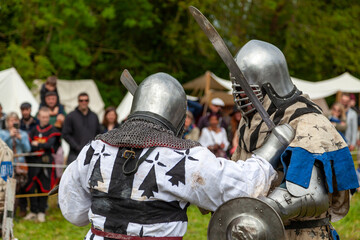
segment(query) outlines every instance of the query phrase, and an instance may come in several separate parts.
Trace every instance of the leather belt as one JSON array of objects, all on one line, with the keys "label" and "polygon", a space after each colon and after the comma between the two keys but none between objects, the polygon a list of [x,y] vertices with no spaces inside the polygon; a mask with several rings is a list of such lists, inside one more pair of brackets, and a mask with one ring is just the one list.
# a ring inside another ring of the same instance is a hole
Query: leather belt
[{"label": "leather belt", "polygon": [[285,229],[298,229],[311,228],[325,226],[330,224],[329,219],[330,218],[324,218],[322,219],[314,220],[302,221],[290,222],[290,224],[285,226]]},{"label": "leather belt", "polygon": [[105,232],[91,227],[91,229],[92,233],[98,236],[114,239],[125,240],[181,240],[184,238],[180,237],[145,237],[135,236],[131,236],[115,233]]}]

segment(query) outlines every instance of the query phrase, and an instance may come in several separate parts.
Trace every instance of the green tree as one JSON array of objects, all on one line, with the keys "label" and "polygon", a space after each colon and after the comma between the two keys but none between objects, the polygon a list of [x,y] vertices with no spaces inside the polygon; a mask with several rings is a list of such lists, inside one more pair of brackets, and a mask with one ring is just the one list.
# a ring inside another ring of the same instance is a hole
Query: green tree
[{"label": "green tree", "polygon": [[228,78],[228,70],[207,38],[188,11],[190,5],[196,6],[209,18],[222,36],[233,54],[250,39],[263,40],[274,44],[282,50],[287,58],[291,75],[309,80],[319,80],[335,76],[347,71],[360,77],[359,62],[360,26],[358,18],[360,10],[360,4],[357,0],[339,1],[324,0],[316,1],[304,0],[300,1],[272,0],[177,0],[138,0],[131,1],[117,0],[72,1],[68,0],[51,1],[31,0],[0,0],[0,69],[16,67],[29,86],[34,78],[45,78],[50,75],[54,74],[63,79],[85,79],[90,78],[96,81],[106,105],[118,105],[126,91],[119,81],[120,73],[127,67],[139,84],[149,74],[161,71],[172,74],[183,83],[200,75],[209,69],[224,78]]},{"label": "green tree", "polygon": [[284,49],[288,62],[291,74],[306,79],[316,81],[331,78],[341,74],[346,71],[358,76],[360,76],[360,60],[358,56],[360,55],[360,23],[359,19],[360,11],[360,1],[317,1],[304,0],[296,2],[295,10],[286,32],[286,45]]}]

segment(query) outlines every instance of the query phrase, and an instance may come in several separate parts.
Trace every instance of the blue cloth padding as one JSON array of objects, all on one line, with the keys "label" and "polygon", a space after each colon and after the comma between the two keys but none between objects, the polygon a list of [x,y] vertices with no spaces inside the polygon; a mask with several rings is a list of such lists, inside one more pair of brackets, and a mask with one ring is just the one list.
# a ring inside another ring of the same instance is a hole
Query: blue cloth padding
[{"label": "blue cloth padding", "polygon": [[311,153],[304,149],[299,147],[288,147],[280,157],[284,167],[285,179],[303,187],[308,188],[310,182],[312,170],[315,160],[322,162],[329,193],[333,193],[333,173],[332,168],[334,171],[338,191],[353,189],[359,187],[352,157],[348,148],[347,147],[334,151],[317,154]]},{"label": "blue cloth padding", "polygon": [[340,240],[340,237],[335,229],[330,229],[330,231],[334,240]]}]

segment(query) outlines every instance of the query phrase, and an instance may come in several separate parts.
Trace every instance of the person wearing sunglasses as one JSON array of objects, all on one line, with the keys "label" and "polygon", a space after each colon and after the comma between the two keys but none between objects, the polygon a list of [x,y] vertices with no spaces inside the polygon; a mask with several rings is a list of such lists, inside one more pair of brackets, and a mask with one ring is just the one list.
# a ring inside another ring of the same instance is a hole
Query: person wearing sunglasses
[{"label": "person wearing sunglasses", "polygon": [[64,124],[62,131],[63,137],[70,146],[69,157],[68,155],[67,164],[69,164],[74,161],[81,150],[86,144],[98,134],[100,133],[100,126],[99,121],[97,116],[89,107],[89,97],[87,93],[83,92],[78,95],[78,105],[73,112],[71,112],[66,116]]}]

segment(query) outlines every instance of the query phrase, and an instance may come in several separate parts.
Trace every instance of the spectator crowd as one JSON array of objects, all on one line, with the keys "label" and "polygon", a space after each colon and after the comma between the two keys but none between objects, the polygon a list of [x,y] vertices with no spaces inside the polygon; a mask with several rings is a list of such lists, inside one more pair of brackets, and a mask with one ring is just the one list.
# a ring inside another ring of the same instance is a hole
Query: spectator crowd
[{"label": "spectator crowd", "polygon": [[[0,102],[0,139],[7,144],[14,154],[14,176],[17,181],[17,185],[16,194],[31,194],[36,197],[24,198],[17,198],[15,205],[15,211],[18,217],[24,217],[25,220],[34,220],[40,222],[46,222],[47,197],[47,193],[58,183],[63,171],[63,166],[70,163],[75,160],[82,147],[95,137],[98,133],[103,133],[119,126],[117,122],[117,115],[114,107],[107,108],[101,125],[97,116],[89,107],[90,96],[85,92],[78,94],[78,105],[71,113],[66,113],[64,106],[61,103],[57,89],[57,78],[51,75],[42,86],[40,92],[40,97],[41,101],[35,117],[31,115],[31,104],[27,102],[22,103],[20,107],[21,113],[21,117],[15,112],[4,113]],[[69,144],[70,150],[69,156],[65,159],[61,143],[62,138]]]},{"label": "spectator crowd", "polygon": [[[57,80],[56,76],[50,76],[42,86],[40,92],[41,103],[36,116],[31,116],[31,103],[25,102],[20,105],[21,117],[14,112],[4,113],[0,102],[0,137],[14,152],[14,173],[17,183],[16,194],[26,194],[47,193],[58,183],[64,169],[57,166],[69,164],[74,161],[82,148],[98,134],[104,133],[120,126],[115,107],[107,107],[101,123],[93,111],[88,107],[92,97],[85,92],[78,94],[78,106],[70,113],[66,113],[58,93],[56,85]],[[237,129],[242,115],[235,106],[229,114],[224,114],[225,103],[219,98],[213,98],[205,112],[199,103],[189,101],[185,122],[183,138],[197,141],[219,157],[230,159],[238,144],[239,138]],[[334,103],[331,107],[331,112],[328,118],[348,144],[351,151],[355,150],[360,144],[358,132],[360,112],[356,105],[356,98],[354,94],[343,93],[340,102]],[[43,195],[37,197],[21,198],[15,203],[18,210],[17,217],[23,217],[27,220],[46,221],[45,214],[47,207],[47,196]],[[68,157],[65,159],[63,150],[61,146],[61,138],[68,143],[70,148]],[[360,169],[357,169],[358,177],[360,182]]]}]

